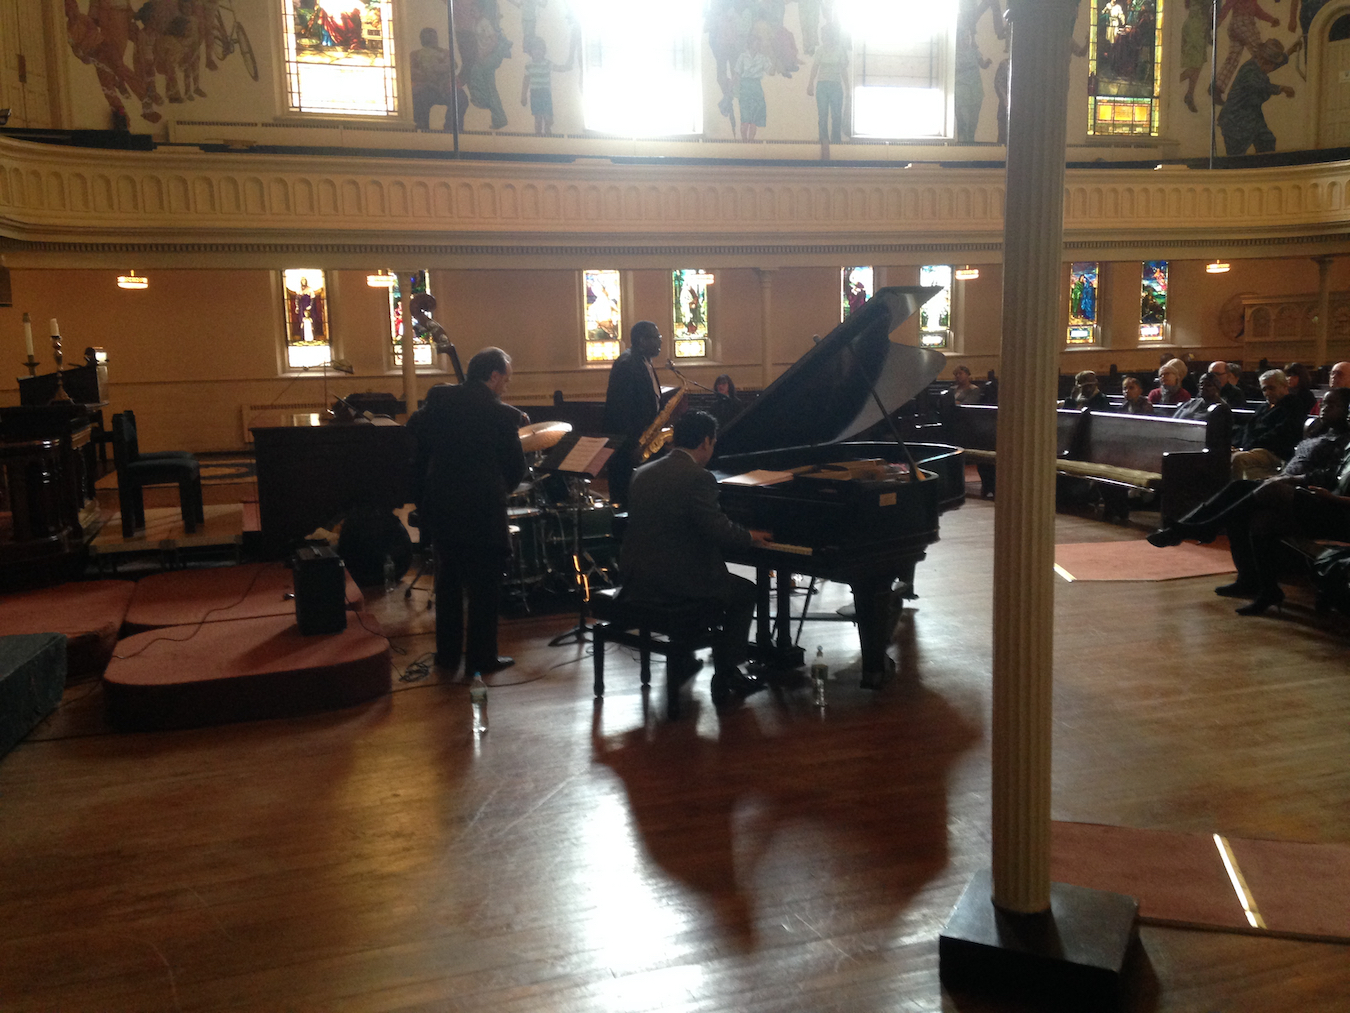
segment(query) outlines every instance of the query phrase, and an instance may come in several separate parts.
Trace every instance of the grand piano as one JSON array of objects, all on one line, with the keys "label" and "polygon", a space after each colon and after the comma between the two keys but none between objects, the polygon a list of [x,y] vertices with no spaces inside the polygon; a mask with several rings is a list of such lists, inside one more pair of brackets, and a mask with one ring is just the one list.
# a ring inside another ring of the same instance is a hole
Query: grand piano
[{"label": "grand piano", "polygon": [[[897,596],[912,593],[915,567],[938,536],[940,511],[959,504],[964,494],[964,465],[959,447],[924,444],[890,438],[861,443],[857,438],[887,419],[939,375],[946,358],[939,352],[891,343],[888,335],[939,289],[914,287],[886,287],[798,360],[720,434],[710,466],[721,484],[720,500],[727,514],[744,525],[772,531],[775,546],[732,552],[726,559],[756,567],[760,597],[756,648],[760,656],[786,667],[802,664],[802,651],[790,642],[791,574],[805,574],[849,584],[852,589],[862,655],[862,685],[877,688],[885,678]],[[754,471],[792,471],[790,480],[758,487],[734,484],[734,477]],[[778,573],[777,611],[770,625],[770,570]]]}]

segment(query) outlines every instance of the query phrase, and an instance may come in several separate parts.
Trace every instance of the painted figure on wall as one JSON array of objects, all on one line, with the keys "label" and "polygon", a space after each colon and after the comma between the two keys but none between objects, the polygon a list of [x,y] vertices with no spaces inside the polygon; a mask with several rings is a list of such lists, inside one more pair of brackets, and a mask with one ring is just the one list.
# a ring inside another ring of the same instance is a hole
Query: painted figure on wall
[{"label": "painted figure on wall", "polygon": [[1194,92],[1202,70],[1208,59],[1210,47],[1213,43],[1212,25],[1214,0],[1185,0],[1187,12],[1182,28],[1180,56],[1181,71],[1179,80],[1188,86],[1182,100],[1190,111],[1198,112],[1194,99]]},{"label": "painted figure on wall", "polygon": [[820,45],[815,55],[807,87],[807,96],[815,96],[818,116],[818,133],[822,160],[830,159],[830,143],[842,143],[842,124],[844,117],[845,99],[849,89],[849,51],[842,41],[837,25],[828,21],[820,30]]},{"label": "painted figure on wall", "polygon": [[[201,81],[203,58],[208,71],[217,69],[217,58],[246,45],[247,35],[236,22],[233,35],[226,38],[218,0],[147,0],[137,6],[134,0],[90,0],[87,13],[80,10],[78,0],[64,0],[68,39],[74,56],[93,67],[112,115],[114,129],[129,129],[130,119],[123,98],[133,97],[141,103],[140,117],[150,123],[160,122],[164,115],[155,107],[207,97]],[[250,47],[245,67],[256,81],[256,67]],[[158,77],[165,79],[162,94],[159,87]],[[127,49],[131,48],[131,66],[127,62]]]},{"label": "painted figure on wall", "polygon": [[1234,79],[1226,100],[1217,117],[1218,126],[1223,136],[1226,154],[1230,156],[1245,154],[1253,146],[1257,153],[1274,152],[1277,140],[1265,121],[1262,107],[1268,99],[1280,93],[1291,99],[1296,95],[1292,86],[1275,84],[1270,79],[1269,74],[1286,65],[1289,57],[1278,39],[1269,39],[1258,46],[1254,56],[1240,67]]},{"label": "painted figure on wall", "polygon": [[955,114],[955,135],[957,143],[970,143],[974,141],[984,96],[984,87],[981,71],[991,66],[992,61],[983,57],[975,42],[972,32],[968,29],[958,34],[955,52],[954,96]]},{"label": "painted figure on wall", "polygon": [[426,27],[419,34],[421,48],[410,53],[409,57],[414,123],[416,129],[429,131],[431,110],[438,105],[446,108],[445,131],[450,130],[456,102],[455,92],[458,91],[458,125],[461,131],[468,104],[467,92],[456,82],[453,56],[449,51],[438,46],[439,37],[436,28]]},{"label": "painted figure on wall", "polygon": [[1257,17],[1277,28],[1280,20],[1264,11],[1259,5],[1258,0],[1224,0],[1217,16],[1220,24],[1229,16],[1227,31],[1230,47],[1224,62],[1218,71],[1216,85],[1217,91],[1213,98],[1215,103],[1223,103],[1230,84],[1241,60],[1244,50],[1248,50],[1254,57],[1263,41],[1256,26]]},{"label": "painted figure on wall", "polygon": [[478,20],[472,39],[476,44],[476,53],[468,72],[468,86],[470,99],[473,106],[489,110],[491,114],[490,129],[501,129],[507,125],[508,119],[502,104],[496,81],[496,72],[506,58],[510,56],[512,44],[492,22],[490,18],[483,16]]},{"label": "painted figure on wall", "polygon": [[520,10],[522,27],[522,48],[528,53],[530,40],[537,37],[537,29],[539,9],[547,5],[547,0],[509,0],[507,1]]},{"label": "painted figure on wall", "polygon": [[732,79],[741,117],[740,133],[742,141],[755,141],[757,128],[767,126],[767,105],[762,83],[765,76],[773,74],[773,60],[765,50],[761,35],[751,30],[747,38],[747,48],[737,58],[732,69]]},{"label": "painted figure on wall", "polygon": [[536,36],[527,36],[524,45],[525,50],[532,60],[526,67],[522,84],[521,105],[528,105],[534,118],[536,135],[551,136],[554,116],[552,89],[552,72],[566,72],[570,67],[551,63],[547,58],[547,46],[543,39]]},{"label": "painted figure on wall", "polygon": [[1300,33],[1300,37],[1295,46],[1290,48],[1288,55],[1292,55],[1300,45],[1304,52],[1307,52],[1309,28],[1313,19],[1330,0],[1291,0],[1287,29],[1292,32],[1297,28]]}]

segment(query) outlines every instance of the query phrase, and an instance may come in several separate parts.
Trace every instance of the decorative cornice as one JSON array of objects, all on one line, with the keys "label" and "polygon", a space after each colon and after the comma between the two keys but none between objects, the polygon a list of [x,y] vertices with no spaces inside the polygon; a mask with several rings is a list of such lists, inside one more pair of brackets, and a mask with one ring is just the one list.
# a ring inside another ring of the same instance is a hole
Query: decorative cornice
[{"label": "decorative cornice", "polygon": [[[1003,170],[917,165],[910,169],[832,166],[632,166],[593,161],[571,164],[372,158],[352,161],[298,155],[212,154],[176,149],[151,152],[93,151],[0,139],[0,236],[17,258],[145,256],[171,258],[180,266],[202,266],[217,258],[267,258],[298,255],[460,260],[531,259],[555,264],[600,256],[628,261],[668,257],[764,258],[783,263],[882,255],[997,255],[1003,240]],[[1349,162],[1219,171],[1080,169],[1069,171],[1064,195],[1066,250],[1306,248],[1350,250]]]}]

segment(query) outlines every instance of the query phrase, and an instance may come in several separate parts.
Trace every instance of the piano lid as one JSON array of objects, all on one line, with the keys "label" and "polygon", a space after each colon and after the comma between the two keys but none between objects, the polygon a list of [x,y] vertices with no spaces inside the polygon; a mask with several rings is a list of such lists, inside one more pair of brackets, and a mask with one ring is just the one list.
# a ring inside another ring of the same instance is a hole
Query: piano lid
[{"label": "piano lid", "polygon": [[947,357],[936,351],[892,343],[887,336],[941,289],[937,287],[882,287],[860,310],[850,316],[800,358],[719,434],[714,460],[725,456],[844,441],[864,431],[883,419],[871,394],[871,384],[890,414],[923,390],[941,371]]}]

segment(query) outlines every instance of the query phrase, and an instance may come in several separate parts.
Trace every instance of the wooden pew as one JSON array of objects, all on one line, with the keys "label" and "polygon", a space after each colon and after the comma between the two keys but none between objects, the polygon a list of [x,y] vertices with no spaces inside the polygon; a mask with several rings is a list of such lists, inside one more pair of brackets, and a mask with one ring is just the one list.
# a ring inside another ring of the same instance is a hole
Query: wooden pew
[{"label": "wooden pew", "polygon": [[[1057,451],[1056,468],[1060,474],[1090,480],[1103,488],[1109,515],[1127,516],[1130,503],[1129,491],[1141,490],[1156,494],[1165,523],[1179,517],[1219,490],[1228,479],[1233,413],[1219,408],[1204,421],[1064,409],[1056,410]],[[966,449],[966,456],[976,462],[982,478],[982,494],[994,491],[993,471],[996,458],[997,414],[996,406],[958,405],[944,427],[943,441]]]}]

